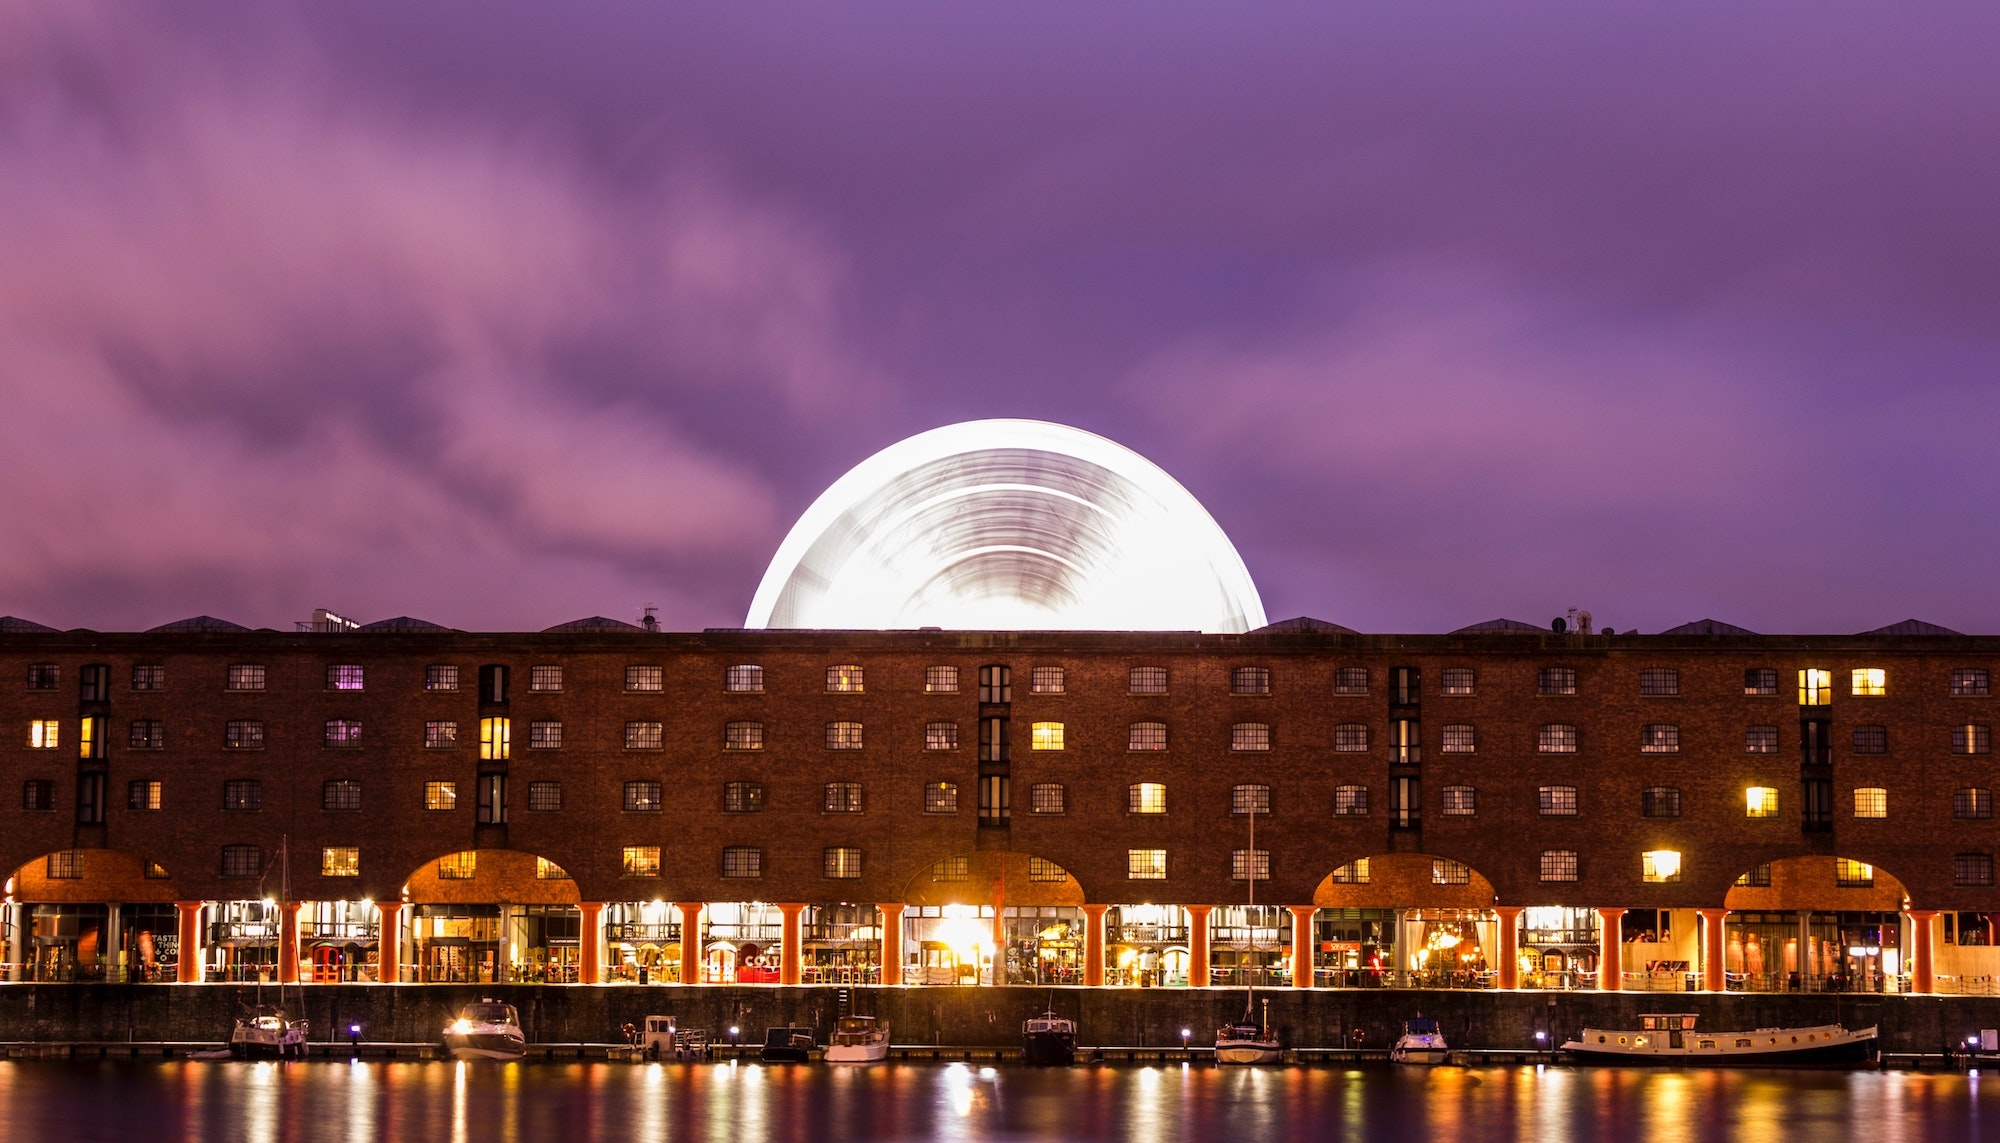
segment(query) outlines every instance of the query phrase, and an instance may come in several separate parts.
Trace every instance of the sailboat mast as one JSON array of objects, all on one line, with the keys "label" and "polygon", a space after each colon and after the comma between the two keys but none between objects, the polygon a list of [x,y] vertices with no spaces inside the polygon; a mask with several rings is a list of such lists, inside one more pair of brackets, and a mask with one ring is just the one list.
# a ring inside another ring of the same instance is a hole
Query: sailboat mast
[{"label": "sailboat mast", "polygon": [[[1245,922],[1251,935],[1250,947],[1254,952],[1256,924],[1254,913],[1255,878],[1255,832],[1256,806],[1254,796],[1249,804],[1249,846],[1245,864],[1248,888]],[[1246,1017],[1254,1010],[1254,969],[1246,968]]]}]

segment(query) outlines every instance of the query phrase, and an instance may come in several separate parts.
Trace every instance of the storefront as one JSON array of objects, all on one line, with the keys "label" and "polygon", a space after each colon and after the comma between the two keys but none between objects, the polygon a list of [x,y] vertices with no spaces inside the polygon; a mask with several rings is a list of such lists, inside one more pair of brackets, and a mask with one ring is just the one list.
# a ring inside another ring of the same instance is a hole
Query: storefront
[{"label": "storefront", "polygon": [[306,979],[316,982],[343,982],[374,981],[379,960],[380,910],[370,901],[321,901],[306,903],[299,917],[299,933],[304,949],[303,970]]},{"label": "storefront", "polygon": [[1219,906],[1210,915],[1210,983],[1219,986],[1288,986],[1292,983],[1291,954],[1293,915],[1283,906]]},{"label": "storefront", "polygon": [[1396,961],[1395,952],[1396,915],[1393,909],[1350,908],[1320,908],[1315,914],[1315,985],[1322,987],[1385,987],[1392,984]]},{"label": "storefront", "polygon": [[1188,981],[1190,914],[1181,906],[1140,904],[1111,906],[1106,913],[1105,984],[1145,986],[1165,984],[1186,985]]},{"label": "storefront", "polygon": [[99,904],[38,904],[31,907],[28,979],[44,982],[106,979],[106,958],[112,943],[110,936],[110,906]]},{"label": "storefront", "polygon": [[1490,910],[1445,908],[1407,910],[1404,915],[1409,953],[1405,962],[1412,986],[1434,988],[1493,988],[1497,974],[1488,964],[1486,950],[1497,935],[1498,915]]},{"label": "storefront", "polygon": [[[532,983],[576,983],[578,976],[582,918],[580,907],[564,904],[507,905],[501,935],[509,980]],[[673,966],[678,967],[679,951],[675,943],[672,955]],[[678,938],[678,925],[674,925],[674,935]]]},{"label": "storefront", "polygon": [[1601,917],[1595,908],[1551,907],[1524,908],[1519,921],[1518,958],[1521,988],[1566,990],[1596,987],[1600,945]]},{"label": "storefront", "polygon": [[777,983],[779,979],[783,919],[781,911],[772,903],[709,903],[703,911],[704,980],[710,983]]},{"label": "storefront", "polygon": [[1065,985],[1082,983],[1085,915],[1080,908],[1069,906],[1009,906],[1003,909],[1002,921],[1006,945],[1006,980],[1008,984]]},{"label": "storefront", "polygon": [[[614,902],[606,905],[603,912],[609,981],[637,983],[678,983],[681,979],[682,920],[679,909],[671,903],[656,900],[648,902]],[[574,955],[568,969],[574,979]]]},{"label": "storefront", "polygon": [[940,985],[977,985],[989,979],[993,956],[993,910],[992,906],[952,905],[912,906],[906,910],[904,924],[906,960],[904,978],[906,983]]},{"label": "storefront", "polygon": [[804,983],[865,984],[879,982],[881,977],[881,940],[880,909],[870,904],[837,903],[807,906],[802,915],[802,979]]},{"label": "storefront", "polygon": [[501,909],[499,905],[461,904],[421,904],[411,906],[410,932],[412,959],[418,970],[418,979],[425,982],[497,983],[502,962],[500,949]]},{"label": "storefront", "polygon": [[275,981],[278,977],[278,956],[280,941],[279,911],[276,902],[263,900],[210,902],[206,910],[209,919],[206,979],[214,981]]}]

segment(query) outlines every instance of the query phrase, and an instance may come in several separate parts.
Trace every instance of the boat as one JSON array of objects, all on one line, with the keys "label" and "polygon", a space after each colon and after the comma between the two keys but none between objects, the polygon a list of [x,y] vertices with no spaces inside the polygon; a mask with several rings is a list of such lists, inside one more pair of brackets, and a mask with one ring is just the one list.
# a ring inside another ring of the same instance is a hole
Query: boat
[{"label": "boat", "polygon": [[516,1007],[484,997],[480,1002],[463,1006],[456,1019],[445,1029],[444,1043],[448,1054],[455,1060],[482,1060],[515,1061],[525,1057],[526,1043]]},{"label": "boat", "polygon": [[1403,1032],[1390,1051],[1391,1063],[1434,1065],[1446,1062],[1448,1051],[1446,1043],[1439,1030],[1437,1019],[1416,1017],[1404,1022]]},{"label": "boat", "polygon": [[[1263,1016],[1260,1022],[1255,1019],[1257,1001],[1254,994],[1254,985],[1246,975],[1246,1007],[1243,1017],[1236,1023],[1224,1025],[1217,1030],[1215,1045],[1215,1059],[1218,1064],[1263,1064],[1281,1062],[1282,1046],[1270,1032],[1268,1014],[1269,999],[1263,1001]],[[1247,853],[1253,864],[1247,871],[1248,904],[1254,908],[1255,883],[1257,870],[1254,866],[1256,812],[1249,816],[1249,846]],[[1208,965],[1190,966],[1195,971],[1205,975],[1208,971]]]},{"label": "boat", "polygon": [[236,1018],[227,1049],[235,1059],[304,1059],[307,1053],[308,1020],[291,1020],[280,1005],[267,1005],[260,1003]]},{"label": "boat", "polygon": [[1022,1031],[1025,1062],[1031,1065],[1050,1066],[1069,1066],[1075,1061],[1076,1025],[1074,1021],[1058,1016],[1051,1010],[1024,1022]]},{"label": "boat", "polygon": [[885,1022],[878,1022],[873,1016],[846,1016],[839,1018],[825,1051],[824,1058],[828,1063],[873,1063],[886,1059],[890,1040],[890,1026]]},{"label": "boat", "polygon": [[814,1032],[810,1027],[789,1026],[769,1028],[759,1055],[760,1060],[767,1063],[784,1062],[807,1062],[816,1044]]},{"label": "boat", "polygon": [[1878,1056],[1878,1027],[1850,1030],[1838,1024],[1731,1031],[1696,1032],[1697,1015],[1686,1013],[1641,1014],[1639,1030],[1583,1029],[1576,1038],[1562,1044],[1559,1050],[1569,1062],[1580,1064],[1675,1065],[1686,1064],[1707,1067],[1740,1067],[1847,1066],[1872,1064]]}]

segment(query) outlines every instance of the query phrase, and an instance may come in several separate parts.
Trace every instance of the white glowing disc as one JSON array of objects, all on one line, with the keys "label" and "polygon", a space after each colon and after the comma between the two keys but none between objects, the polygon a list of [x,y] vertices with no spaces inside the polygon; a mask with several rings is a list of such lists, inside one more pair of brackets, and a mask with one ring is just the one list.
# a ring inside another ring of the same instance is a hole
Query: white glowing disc
[{"label": "white glowing disc", "polygon": [[1160,468],[1116,442],[1067,426],[1031,420],[985,420],[950,425],[910,437],[875,454],[841,477],[807,509],[776,552],[744,620],[749,628],[885,629],[930,626],[960,629],[1185,630],[1240,632],[1266,624],[1263,605],[1246,567],[1225,534],[1193,495]]}]

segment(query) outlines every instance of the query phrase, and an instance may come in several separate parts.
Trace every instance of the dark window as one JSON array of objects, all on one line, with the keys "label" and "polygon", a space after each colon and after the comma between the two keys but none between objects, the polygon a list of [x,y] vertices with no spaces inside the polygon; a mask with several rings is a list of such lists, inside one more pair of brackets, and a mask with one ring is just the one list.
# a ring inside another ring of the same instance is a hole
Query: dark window
[{"label": "dark window", "polygon": [[1031,786],[1031,812],[1038,814],[1064,814],[1066,809],[1066,791],[1064,785],[1043,783]]},{"label": "dark window", "polygon": [[732,813],[751,813],[760,812],[763,807],[763,789],[760,783],[739,781],[725,784],[724,793],[724,811]]},{"label": "dark window", "polygon": [[1391,669],[1390,688],[1391,693],[1390,698],[1392,705],[1418,705],[1421,700],[1421,671],[1416,667],[1397,667]]},{"label": "dark window", "polygon": [[1575,816],[1578,812],[1577,789],[1571,786],[1544,786],[1539,788],[1539,811],[1542,816]]},{"label": "dark window", "polygon": [[1801,764],[1806,765],[1827,765],[1831,763],[1831,722],[1821,719],[1802,719],[1800,723],[1801,743]]},{"label": "dark window", "polygon": [[1335,693],[1343,695],[1364,695],[1368,693],[1369,675],[1368,669],[1364,667],[1341,667],[1335,671]]},{"label": "dark window", "polygon": [[1538,673],[1538,694],[1543,695],[1576,695],[1576,672],[1574,668],[1557,667],[1541,668]]},{"label": "dark window", "polygon": [[559,812],[562,807],[561,783],[550,781],[529,782],[527,809],[532,812]]},{"label": "dark window", "polygon": [[1577,729],[1574,725],[1550,724],[1541,727],[1538,732],[1538,751],[1544,753],[1575,753],[1578,747]]},{"label": "dark window", "polygon": [[48,780],[32,779],[24,782],[23,793],[23,809],[30,811],[51,811],[55,809],[55,782]]},{"label": "dark window", "polygon": [[530,667],[529,688],[530,692],[561,692],[564,688],[563,668],[559,665],[535,665]]},{"label": "dark window", "polygon": [[658,812],[663,809],[662,784],[656,781],[627,781],[623,787],[623,810],[634,812]]},{"label": "dark window", "polygon": [[762,870],[762,849],[751,847],[734,846],[725,848],[723,852],[722,876],[726,878],[760,878]]},{"label": "dark window", "polygon": [[260,876],[263,871],[263,862],[260,848],[253,845],[227,845],[222,847],[220,875],[226,878],[251,878]]},{"label": "dark window", "polygon": [[1679,694],[1679,674],[1677,669],[1667,668],[1645,668],[1640,671],[1640,694],[1646,696],[1675,696]]},{"label": "dark window", "polygon": [[979,725],[979,762],[1009,762],[1009,719],[1002,717],[980,718]]},{"label": "dark window", "polygon": [[132,672],[132,689],[136,691],[155,691],[164,689],[165,675],[164,666],[155,664],[133,665]]},{"label": "dark window", "polygon": [[1989,675],[1987,670],[1976,668],[1953,669],[1950,678],[1950,694],[1954,696],[1984,696],[1989,694]]},{"label": "dark window", "polygon": [[362,807],[362,784],[355,780],[330,780],[323,784],[323,810],[332,811],[359,811]]},{"label": "dark window", "polygon": [[264,728],[262,722],[247,720],[233,720],[226,723],[225,746],[232,749],[262,749],[264,744]]},{"label": "dark window", "polygon": [[1755,754],[1776,754],[1779,750],[1778,728],[1774,725],[1754,725],[1746,727],[1745,744],[1745,752]]},{"label": "dark window", "polygon": [[251,664],[233,664],[227,668],[226,689],[230,691],[262,691],[266,689],[266,669],[263,665]]},{"label": "dark window", "polygon": [[1642,816],[1650,818],[1676,818],[1681,816],[1681,792],[1677,787],[1647,787],[1642,793]]},{"label": "dark window", "polygon": [[1852,733],[1852,752],[1859,755],[1876,755],[1888,753],[1886,726],[1876,725],[1855,726]]},{"label": "dark window", "polygon": [[1388,784],[1390,826],[1398,828],[1413,828],[1418,825],[1421,813],[1420,781],[1413,777],[1392,777]]},{"label": "dark window", "polygon": [[1665,724],[1649,724],[1642,728],[1640,751],[1648,753],[1672,753],[1679,751],[1680,729],[1677,725]]},{"label": "dark window", "polygon": [[509,701],[509,668],[504,665],[486,665],[479,668],[479,702],[484,705],[507,705]]},{"label": "dark window", "polygon": [[979,701],[983,703],[1011,703],[1011,669],[1004,665],[988,665],[979,668]]},{"label": "dark window", "polygon": [[82,880],[84,859],[82,850],[63,850],[50,853],[45,860],[45,876],[51,880]]},{"label": "dark window", "polygon": [[477,821],[481,824],[505,824],[507,820],[507,776],[503,773],[486,773],[478,776],[477,782],[478,798]]},{"label": "dark window", "polygon": [[257,780],[243,779],[225,781],[223,793],[223,809],[229,811],[261,811],[261,783]]},{"label": "dark window", "polygon": [[1749,696],[1774,696],[1778,694],[1779,676],[1775,669],[1767,668],[1750,668],[1744,672],[1744,695]]},{"label": "dark window", "polygon": [[1163,694],[1168,692],[1168,673],[1165,667],[1134,667],[1129,670],[1128,681],[1128,691],[1132,694]]},{"label": "dark window", "polygon": [[764,728],[762,723],[758,722],[741,721],[725,723],[724,750],[759,750],[763,748]]},{"label": "dark window", "polygon": [[834,782],[825,784],[823,792],[823,812],[832,813],[860,813],[863,808],[861,784],[852,782]]},{"label": "dark window", "polygon": [[1991,790],[1984,788],[1960,788],[1953,793],[1953,817],[1960,819],[1988,819],[1992,817],[1992,799]]},{"label": "dark window", "polygon": [[131,749],[164,749],[164,738],[163,723],[159,720],[135,720],[130,723],[128,744]]},{"label": "dark window", "polygon": [[430,665],[426,667],[425,690],[436,692],[451,692],[459,690],[459,671],[456,665]]},{"label": "dark window", "polygon": [[1269,815],[1271,811],[1271,787],[1263,784],[1238,784],[1233,787],[1231,809],[1232,815]]},{"label": "dark window", "polygon": [[986,775],[978,780],[979,800],[978,816],[982,823],[995,823],[1009,820],[1011,816],[1010,785],[1008,777],[1004,775]]},{"label": "dark window", "polygon": [[1553,850],[1541,852],[1539,860],[1539,879],[1544,882],[1576,882],[1579,878],[1579,861],[1576,851]]},{"label": "dark window", "polygon": [[1369,799],[1367,787],[1358,785],[1340,785],[1334,791],[1333,813],[1337,816],[1366,816],[1369,810]]},{"label": "dark window", "polygon": [[1766,888],[1771,886],[1771,867],[1769,863],[1756,866],[1738,877],[1735,882],[1736,885],[1748,887],[1762,887]]},{"label": "dark window", "polygon": [[80,690],[80,700],[86,702],[101,702],[110,700],[110,667],[101,663],[82,666],[79,672]]},{"label": "dark window", "polygon": [[1441,693],[1448,695],[1471,695],[1475,693],[1475,671],[1471,668],[1445,668],[1441,673]]},{"label": "dark window", "polygon": [[1960,886],[1991,886],[1993,882],[1993,859],[1991,853],[1959,853],[1954,857],[1954,884]]},{"label": "dark window", "polygon": [[80,825],[100,825],[104,823],[108,796],[106,775],[102,773],[86,773],[77,776],[77,809],[76,822]]},{"label": "dark window", "polygon": [[1952,752],[1956,754],[1985,754],[1990,752],[1990,726],[1981,724],[1969,724],[1951,728]]},{"label": "dark window", "polygon": [[1803,808],[1803,824],[1807,832],[1821,832],[1831,829],[1833,816],[1833,786],[1830,780],[1823,778],[1807,778],[1802,780]]},{"label": "dark window", "polygon": [[530,721],[530,749],[560,749],[563,744],[563,724],[558,721]]},{"label": "dark window", "polygon": [[27,668],[27,689],[33,691],[55,691],[58,687],[59,673],[57,664],[30,664]]},{"label": "dark window", "polygon": [[1270,693],[1270,673],[1268,668],[1255,666],[1242,666],[1233,668],[1231,678],[1231,693],[1242,695],[1265,695]]},{"label": "dark window", "polygon": [[339,719],[327,721],[324,726],[324,745],[328,747],[358,747],[361,743],[362,723],[358,720]]}]

